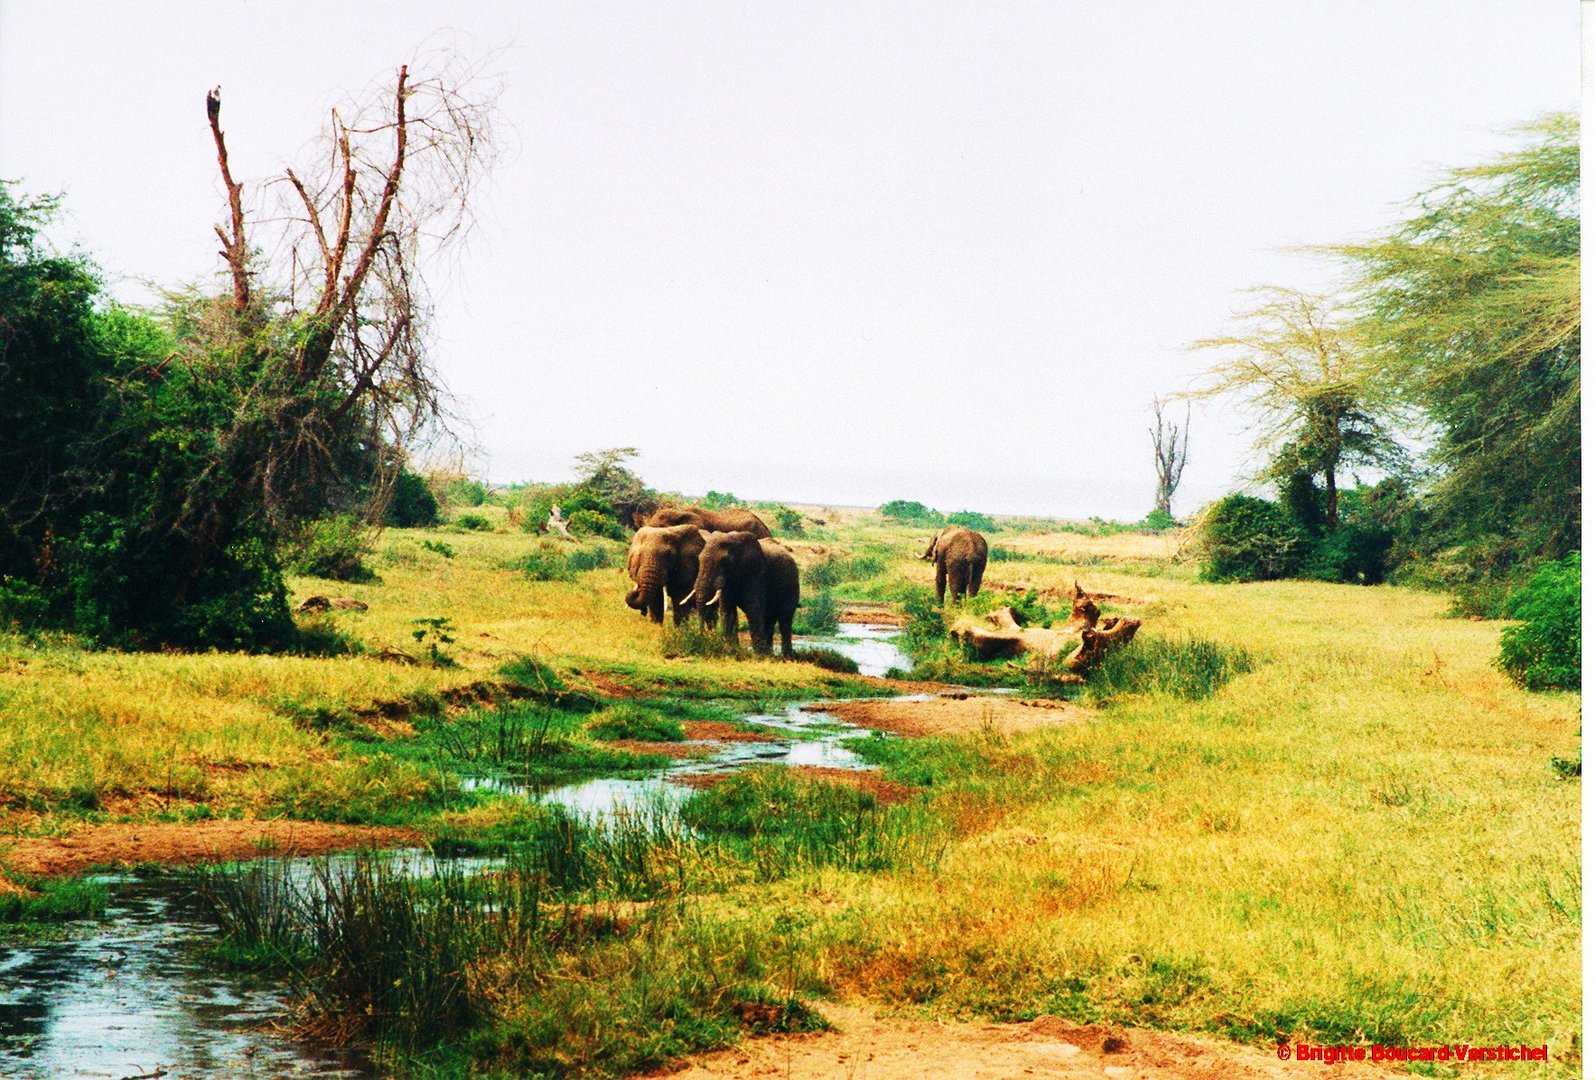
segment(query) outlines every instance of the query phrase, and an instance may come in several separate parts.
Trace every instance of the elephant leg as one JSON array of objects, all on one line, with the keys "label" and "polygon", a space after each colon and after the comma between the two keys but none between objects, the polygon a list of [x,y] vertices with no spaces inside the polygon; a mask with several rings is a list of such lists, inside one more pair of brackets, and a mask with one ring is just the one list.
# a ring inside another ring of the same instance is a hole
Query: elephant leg
[{"label": "elephant leg", "polygon": [[786,613],[780,621],[781,645],[782,657],[791,658],[794,654],[792,639],[792,629],[793,617],[791,613]]},{"label": "elephant leg", "polygon": [[981,588],[985,566],[985,563],[978,561],[971,567],[969,595],[973,596],[979,594]]},{"label": "elephant leg", "polygon": [[938,560],[936,568],[936,578],[935,585],[938,604],[944,604],[947,581],[947,570],[944,562]]},{"label": "elephant leg", "polygon": [[768,611],[762,604],[757,604],[747,610],[751,645],[756,653],[767,654],[771,651],[772,637]]},{"label": "elephant leg", "polygon": [[954,603],[959,602],[968,592],[968,566],[962,562],[953,564],[949,572],[951,589]]}]

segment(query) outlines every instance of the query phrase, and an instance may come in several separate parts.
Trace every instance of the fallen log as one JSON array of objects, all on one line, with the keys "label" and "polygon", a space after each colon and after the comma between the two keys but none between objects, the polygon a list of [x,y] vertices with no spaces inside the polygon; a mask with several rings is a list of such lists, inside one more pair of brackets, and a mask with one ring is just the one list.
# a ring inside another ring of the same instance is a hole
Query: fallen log
[{"label": "fallen log", "polygon": [[1022,626],[1009,607],[998,608],[981,619],[966,617],[954,624],[950,634],[971,650],[977,660],[1007,659],[1028,655],[1054,659],[1074,647],[1064,664],[1069,672],[1081,676],[1111,650],[1130,642],[1141,625],[1140,620],[1115,616],[1099,620],[1100,613],[1094,604],[1082,594],[1076,598],[1068,625],[1061,630]]}]

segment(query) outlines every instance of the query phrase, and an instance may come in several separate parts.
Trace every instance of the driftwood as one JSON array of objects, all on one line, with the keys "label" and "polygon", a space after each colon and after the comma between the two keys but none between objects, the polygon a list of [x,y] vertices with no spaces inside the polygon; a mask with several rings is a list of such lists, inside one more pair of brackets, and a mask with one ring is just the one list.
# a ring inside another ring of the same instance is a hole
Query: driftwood
[{"label": "driftwood", "polygon": [[1071,673],[1082,675],[1112,649],[1131,642],[1141,622],[1133,618],[1110,617],[1099,622],[1100,611],[1087,594],[1076,585],[1071,617],[1065,627],[1057,630],[1021,626],[1010,607],[997,608],[982,619],[967,616],[954,625],[951,634],[972,650],[978,660],[988,660],[1033,655],[1050,658],[1059,656],[1074,647],[1065,664]]},{"label": "driftwood", "polygon": [[297,610],[301,612],[326,612],[330,610],[350,610],[363,611],[368,610],[368,605],[364,602],[350,598],[330,598],[319,595],[314,595],[307,598],[298,605]]}]

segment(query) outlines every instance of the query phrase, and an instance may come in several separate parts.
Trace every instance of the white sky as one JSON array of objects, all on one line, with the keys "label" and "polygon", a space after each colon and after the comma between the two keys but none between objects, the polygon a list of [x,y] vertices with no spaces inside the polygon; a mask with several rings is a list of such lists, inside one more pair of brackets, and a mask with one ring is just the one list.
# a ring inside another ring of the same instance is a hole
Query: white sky
[{"label": "white sky", "polygon": [[[1579,14],[1576,2],[941,3],[94,3],[0,0],[0,175],[32,193],[63,191],[70,215],[59,235],[93,253],[128,299],[142,298],[141,279],[175,285],[213,273],[222,199],[203,110],[204,91],[220,82],[234,173],[247,182],[279,169],[313,136],[330,102],[393,70],[439,30],[455,31],[478,53],[502,46],[503,118],[516,147],[477,206],[481,226],[458,267],[438,280],[437,366],[473,421],[482,471],[495,480],[566,479],[576,452],[635,444],[642,476],[659,488],[861,506],[907,497],[948,509],[1140,517],[1152,502],[1149,398],[1184,388],[1210,360],[1182,346],[1221,327],[1248,285],[1325,286],[1332,268],[1282,249],[1378,233],[1443,166],[1476,163],[1507,147],[1506,128],[1579,101]],[[1229,490],[1247,462],[1244,417],[1216,406],[1197,412],[1178,512]]]}]

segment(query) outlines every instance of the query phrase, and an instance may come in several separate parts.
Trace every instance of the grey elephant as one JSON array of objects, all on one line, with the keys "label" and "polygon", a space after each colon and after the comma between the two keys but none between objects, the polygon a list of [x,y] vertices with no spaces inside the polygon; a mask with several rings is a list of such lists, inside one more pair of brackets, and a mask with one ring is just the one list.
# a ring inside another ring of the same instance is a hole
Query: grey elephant
[{"label": "grey elephant", "polygon": [[783,656],[792,657],[792,622],[799,603],[799,571],[792,553],[778,542],[743,531],[715,532],[702,531],[703,545],[698,561],[698,575],[691,597],[699,606],[708,625],[717,606],[721,628],[728,640],[736,641],[739,610],[747,615],[753,650],[764,655],[772,652],[775,629],[780,629]]},{"label": "grey elephant", "polygon": [[953,525],[945,528],[933,538],[921,559],[934,562],[936,569],[936,591],[938,603],[944,603],[947,586],[951,585],[954,602],[979,593],[988,556],[988,543],[981,534],[962,526]]},{"label": "grey elephant", "polygon": [[628,553],[627,571],[635,586],[625,597],[627,605],[657,623],[663,623],[665,595],[669,596],[676,626],[684,623],[691,608],[690,596],[698,576],[700,552],[703,548],[702,532],[695,526],[689,524],[666,528],[645,526],[634,533]]},{"label": "grey elephant", "polygon": [[655,511],[645,522],[646,526],[661,527],[691,524],[710,532],[722,532],[741,531],[750,533],[756,538],[768,538],[773,535],[767,525],[752,511],[735,508],[722,511],[707,510],[697,507],[664,507]]}]

